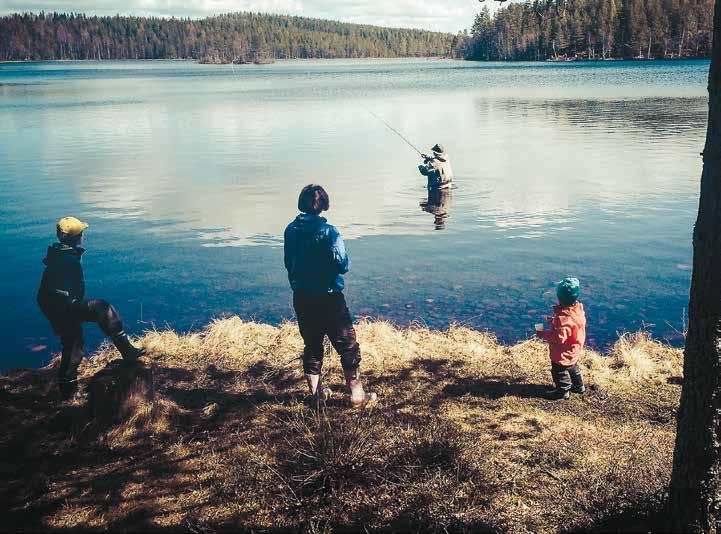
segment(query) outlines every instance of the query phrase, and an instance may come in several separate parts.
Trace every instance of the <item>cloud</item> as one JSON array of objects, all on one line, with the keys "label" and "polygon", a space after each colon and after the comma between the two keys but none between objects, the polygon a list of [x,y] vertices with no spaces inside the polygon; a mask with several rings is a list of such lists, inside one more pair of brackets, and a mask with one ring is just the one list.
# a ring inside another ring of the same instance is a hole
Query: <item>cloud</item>
[{"label": "cloud", "polygon": [[0,12],[49,11],[69,11],[91,13],[102,15],[117,14],[125,14],[193,17],[240,11],[252,11],[286,13],[302,10],[304,4],[299,0],[195,0],[191,2],[180,0],[72,0],[68,1],[48,0],[0,0]]},{"label": "cloud", "polygon": [[430,3],[424,0],[291,0],[71,0],[0,0],[0,13],[52,11],[67,12],[71,11],[102,15],[122,14],[189,17],[201,17],[216,14],[241,11],[266,12],[332,19],[349,22],[399,27],[412,27],[455,32],[471,26],[475,15],[485,4],[494,9],[496,2],[486,0],[483,4],[475,0],[446,0],[442,2]]},{"label": "cloud", "polygon": [[332,18],[353,22],[395,26],[416,27],[422,27],[447,31],[456,31],[469,24],[474,14],[472,0],[459,0],[447,1],[443,3],[431,4],[423,0],[397,0],[393,3],[353,0],[340,1],[330,4],[321,0],[305,0],[305,11],[311,13],[330,13]]}]

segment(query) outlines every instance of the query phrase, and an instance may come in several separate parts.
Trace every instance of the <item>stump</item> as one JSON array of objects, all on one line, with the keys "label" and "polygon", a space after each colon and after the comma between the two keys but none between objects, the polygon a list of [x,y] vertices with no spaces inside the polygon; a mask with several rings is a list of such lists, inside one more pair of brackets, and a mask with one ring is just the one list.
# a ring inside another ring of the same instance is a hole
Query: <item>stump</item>
[{"label": "stump", "polygon": [[128,363],[121,360],[113,360],[105,368],[94,375],[90,380],[88,386],[88,403],[92,418],[100,422],[108,424],[124,420],[132,414],[133,408],[143,401],[151,402],[154,396],[153,377],[152,367],[140,362]]}]

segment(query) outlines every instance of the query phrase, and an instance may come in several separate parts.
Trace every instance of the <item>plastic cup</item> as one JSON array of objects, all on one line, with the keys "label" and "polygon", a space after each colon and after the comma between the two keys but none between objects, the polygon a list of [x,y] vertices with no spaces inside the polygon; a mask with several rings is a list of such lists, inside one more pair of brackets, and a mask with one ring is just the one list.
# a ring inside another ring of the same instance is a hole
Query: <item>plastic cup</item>
[{"label": "plastic cup", "polygon": [[543,323],[538,323],[534,325],[535,327],[536,332],[540,332],[544,331],[545,328]]}]

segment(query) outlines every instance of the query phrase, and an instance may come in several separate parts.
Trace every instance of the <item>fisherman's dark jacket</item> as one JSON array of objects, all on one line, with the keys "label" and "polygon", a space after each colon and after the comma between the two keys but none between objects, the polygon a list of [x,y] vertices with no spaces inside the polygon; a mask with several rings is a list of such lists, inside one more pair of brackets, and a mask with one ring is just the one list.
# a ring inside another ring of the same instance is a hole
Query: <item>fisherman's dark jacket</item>
[{"label": "fisherman's dark jacket", "polygon": [[85,285],[81,259],[84,249],[77,247],[72,247],[59,243],[55,243],[48,248],[47,255],[43,262],[46,266],[41,281],[37,296],[37,300],[42,310],[47,314],[56,315],[64,312],[73,301],[83,299],[85,294]]},{"label": "fisherman's dark jacket", "polygon": [[453,181],[453,172],[452,167],[447,155],[444,154],[442,158],[437,156],[427,159],[423,165],[419,165],[419,169],[420,173],[428,178],[428,188],[438,188],[447,186]]},{"label": "fisherman's dark jacket", "polygon": [[344,288],[343,274],[347,273],[350,267],[350,261],[342,239],[337,229],[320,216],[308,214],[301,214],[289,224],[284,233],[284,260],[292,291],[310,295],[342,292]]}]

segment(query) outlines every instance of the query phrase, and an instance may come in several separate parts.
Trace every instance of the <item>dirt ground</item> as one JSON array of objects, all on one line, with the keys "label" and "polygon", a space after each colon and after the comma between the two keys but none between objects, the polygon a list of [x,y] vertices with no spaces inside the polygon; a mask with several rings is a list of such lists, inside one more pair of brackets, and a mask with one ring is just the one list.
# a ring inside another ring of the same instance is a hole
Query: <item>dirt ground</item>
[{"label": "dirt ground", "polygon": [[581,363],[589,391],[565,401],[546,401],[542,395],[550,381],[547,347],[533,339],[511,347],[499,345],[491,335],[460,327],[441,332],[418,328],[399,329],[386,322],[361,322],[357,329],[364,358],[362,369],[368,388],[379,393],[379,403],[364,410],[352,410],[347,403],[338,358],[328,346],[324,380],[336,393],[324,408],[308,402],[299,357],[303,344],[293,323],[275,327],[228,318],[212,323],[202,332],[182,337],[170,331],[148,333],[138,341],[150,351],[145,364],[153,370],[155,398],[130,397],[123,408],[123,420],[107,423],[91,418],[85,386],[90,378],[120,356],[106,345],[82,366],[81,395],[62,403],[53,382],[54,368],[15,371],[0,377],[0,410],[5,429],[0,440],[0,500],[3,510],[0,530],[251,531],[297,531],[318,532],[370,530],[546,532],[650,529],[661,507],[670,472],[682,370],[682,353],[639,334],[622,336],[608,355],[587,351]]}]

